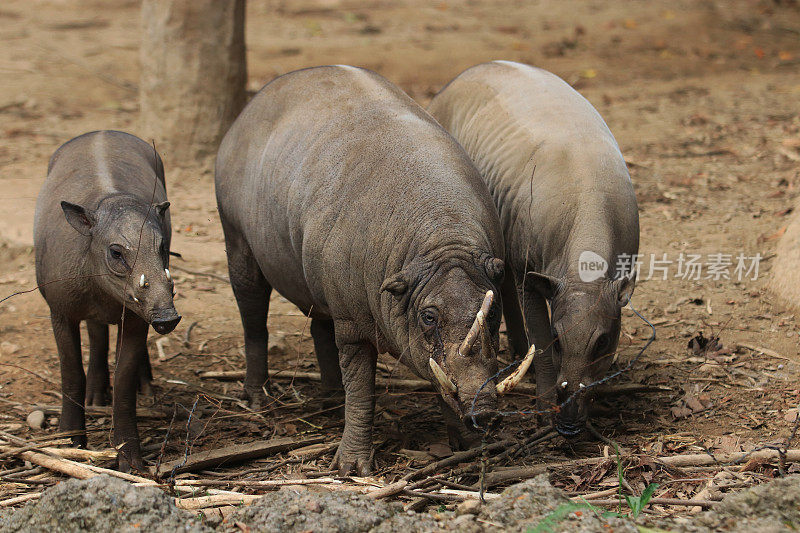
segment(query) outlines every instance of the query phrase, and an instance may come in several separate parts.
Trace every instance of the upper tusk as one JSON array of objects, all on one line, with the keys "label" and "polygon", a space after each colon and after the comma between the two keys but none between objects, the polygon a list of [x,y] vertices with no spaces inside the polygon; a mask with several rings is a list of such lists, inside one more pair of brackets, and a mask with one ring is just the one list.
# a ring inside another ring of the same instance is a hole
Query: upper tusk
[{"label": "upper tusk", "polygon": [[488,314],[493,301],[494,293],[490,290],[486,293],[480,309],[477,313],[475,320],[472,325],[464,340],[458,349],[458,353],[463,356],[469,355],[480,333],[480,329],[485,323],[485,318]]},{"label": "upper tusk", "polygon": [[145,276],[143,273],[140,277],[139,282],[139,287],[142,288],[145,286]]},{"label": "upper tusk", "polygon": [[451,394],[455,394],[457,390],[456,386],[449,378],[444,372],[438,363],[431,357],[429,360],[429,364],[434,376],[443,389]]},{"label": "upper tusk", "polygon": [[566,388],[568,386],[568,382],[567,381],[563,381],[565,382],[562,382],[560,386],[562,387],[560,388]]},{"label": "upper tusk", "polygon": [[170,281],[172,280],[171,275],[169,269],[165,268],[164,270],[166,275],[167,280]]},{"label": "upper tusk", "polygon": [[533,360],[536,350],[535,345],[531,345],[524,359],[514,371],[501,382],[497,384],[496,389],[498,394],[505,394],[514,388],[522,379],[528,370]]}]

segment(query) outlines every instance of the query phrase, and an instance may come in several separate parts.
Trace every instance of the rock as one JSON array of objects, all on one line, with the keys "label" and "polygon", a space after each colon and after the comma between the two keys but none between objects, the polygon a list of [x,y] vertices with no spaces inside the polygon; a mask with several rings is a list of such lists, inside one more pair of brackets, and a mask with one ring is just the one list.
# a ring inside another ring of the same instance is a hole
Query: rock
[{"label": "rock", "polygon": [[19,345],[6,341],[2,341],[4,342],[0,342],[0,351],[4,354],[8,355],[16,353],[19,349]]},{"label": "rock", "polygon": [[713,509],[692,517],[691,522],[684,520],[677,520],[673,523],[661,521],[654,525],[679,533],[707,533],[721,531],[744,531],[762,533],[774,533],[800,530],[800,475],[793,475],[782,478],[727,496]]},{"label": "rock", "polygon": [[58,421],[59,421],[57,417],[53,416],[48,419],[48,425],[52,427],[54,427],[58,425]]},{"label": "rock", "polygon": [[102,475],[85,480],[67,480],[45,491],[40,500],[28,504],[7,518],[3,517],[1,522],[4,533],[23,532],[44,532],[75,533],[89,531],[113,531],[122,533],[147,532],[171,532],[202,533],[212,531],[191,514],[176,507],[169,496],[155,487],[137,487],[117,478]]},{"label": "rock", "polygon": [[26,420],[28,425],[31,429],[38,430],[44,428],[45,418],[45,413],[41,410],[34,410],[28,415]]},{"label": "rock", "polygon": [[469,514],[473,515],[478,514],[481,507],[481,501],[474,499],[466,500],[458,505],[456,513],[459,515]]}]

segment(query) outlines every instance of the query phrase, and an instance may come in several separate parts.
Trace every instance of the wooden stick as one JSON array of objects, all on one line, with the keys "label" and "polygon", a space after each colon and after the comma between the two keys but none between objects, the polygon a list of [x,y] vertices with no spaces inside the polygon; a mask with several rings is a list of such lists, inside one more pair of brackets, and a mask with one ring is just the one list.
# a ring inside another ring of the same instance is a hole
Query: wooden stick
[{"label": "wooden stick", "polygon": [[35,493],[31,493],[25,494],[15,497],[0,501],[0,507],[7,507],[15,505],[40,498],[42,494],[40,491]]},{"label": "wooden stick", "polygon": [[[706,508],[710,508],[719,503],[718,501],[704,500],[686,500],[671,498],[651,498],[648,503],[657,505],[699,507]],[[610,505],[614,506],[619,504],[621,500],[615,499],[594,499],[590,501],[591,505]],[[622,500],[623,504],[626,500]]]},{"label": "wooden stick", "polygon": [[597,499],[613,495],[618,493],[620,487],[612,488],[596,492],[579,495],[572,496],[570,499],[574,501],[578,501],[587,500]]},{"label": "wooden stick", "polygon": [[0,450],[3,456],[19,455],[20,453],[34,449],[43,453],[56,456],[67,459],[90,461],[103,461],[116,459],[118,454],[116,449],[108,449],[96,451],[76,448],[57,448],[49,447],[27,446],[23,448],[16,448],[9,446],[0,445]]},{"label": "wooden stick", "polygon": [[511,440],[506,440],[490,444],[484,447],[477,447],[470,450],[455,453],[451,456],[430,464],[403,477],[403,479],[408,480],[428,475],[443,468],[473,459],[478,456],[484,453],[491,453],[505,449],[517,443],[517,441]]},{"label": "wooden stick", "polygon": [[251,488],[277,488],[288,485],[341,484],[344,482],[331,477],[290,479],[270,480],[198,480],[192,479],[180,480],[176,480],[176,487],[179,486],[185,487],[196,486],[204,487],[209,486],[223,486],[230,485]]},{"label": "wooden stick", "polygon": [[[598,386],[595,390],[596,395],[607,396],[652,392],[673,392],[672,388],[660,385],[650,385],[634,383],[620,383],[622,384]],[[405,389],[415,391],[435,391],[433,384],[425,380],[409,379],[403,379],[376,377],[376,387]],[[285,370],[269,370],[270,378],[291,379],[297,379],[313,381],[321,381],[320,372],[312,372]],[[223,381],[239,381],[244,379],[246,372],[237,370],[235,371],[206,371],[199,374],[200,379],[213,379]],[[531,383],[520,383],[514,389],[513,393],[535,394],[535,385]]]},{"label": "wooden stick", "polygon": [[[438,491],[438,493],[443,494],[449,494],[459,496],[468,499],[481,499],[481,493],[477,491],[455,489],[447,488],[443,488]],[[483,493],[483,497],[485,500],[494,499],[501,497],[500,493]]]},{"label": "wooden stick", "polygon": [[[701,466],[720,464],[731,464],[740,462],[746,459],[753,459],[761,461],[774,460],[779,460],[781,455],[778,450],[770,449],[764,449],[753,452],[736,452],[716,455],[712,457],[710,454],[690,454],[665,457],[656,457],[655,460],[663,464],[676,467]],[[800,450],[796,449],[786,450],[785,460],[789,462],[795,462],[800,461]]]},{"label": "wooden stick", "polygon": [[424,498],[436,501],[449,502],[462,502],[466,498],[452,494],[430,493],[405,489],[402,492],[402,493],[409,496]]},{"label": "wooden stick", "polygon": [[178,508],[188,510],[198,510],[211,507],[215,507],[231,505],[247,505],[251,504],[263,496],[259,495],[249,495],[220,494],[216,495],[189,498],[177,498],[173,501]]},{"label": "wooden stick", "polygon": [[378,489],[368,492],[367,496],[373,499],[379,499],[395,495],[403,491],[408,486],[408,481],[402,478],[401,480]]},{"label": "wooden stick", "polygon": [[159,477],[173,473],[177,473],[201,470],[217,467],[221,465],[240,462],[263,457],[309,445],[323,442],[325,437],[317,436],[304,439],[282,438],[274,439],[263,442],[259,441],[241,445],[230,446],[223,448],[203,451],[192,454],[186,458],[182,458],[160,465],[157,473]]},{"label": "wooden stick", "polygon": [[789,361],[793,360],[789,357],[782,355],[775,351],[767,348],[741,342],[737,342],[738,346],[748,349],[755,352],[761,353],[767,355],[771,357]]}]

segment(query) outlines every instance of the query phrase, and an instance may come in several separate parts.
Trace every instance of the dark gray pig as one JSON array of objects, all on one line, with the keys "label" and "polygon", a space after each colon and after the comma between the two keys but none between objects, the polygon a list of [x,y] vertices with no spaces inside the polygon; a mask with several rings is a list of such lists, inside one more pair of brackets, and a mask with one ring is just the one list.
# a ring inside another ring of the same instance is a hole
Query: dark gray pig
[{"label": "dark gray pig", "polygon": [[327,66],[292,72],[269,83],[250,102],[224,138],[217,157],[216,194],[226,242],[230,278],[243,323],[247,364],[245,394],[256,408],[262,404],[268,382],[266,322],[271,291],[275,289],[311,317],[311,330],[325,390],[345,389],[345,428],[334,464],[343,472],[354,470],[363,475],[371,470],[376,354],[389,352],[421,376],[431,379],[441,393],[452,441],[465,440],[464,425],[487,426],[496,416],[496,356],[501,301],[493,296],[503,276],[503,242],[499,222],[489,192],[465,152],[427,113],[399,89],[372,71],[346,66]]},{"label": "dark gray pig", "polygon": [[498,206],[506,244],[506,256],[510,269],[503,286],[504,311],[515,353],[522,354],[527,347],[525,328],[529,339],[544,351],[534,359],[539,409],[554,409],[556,428],[567,437],[581,432],[587,419],[588,385],[606,374],[617,346],[620,330],[620,311],[634,291],[635,274],[631,264],[639,245],[638,210],[633,188],[621,151],[606,124],[589,102],[557,76],[540,69],[509,61],[497,61],[472,67],[450,82],[432,101],[428,110],[465,148],[481,172]]},{"label": "dark gray pig", "polygon": [[[34,225],[37,283],[50,308],[52,325],[60,359],[63,397],[60,430],[85,432],[84,402],[87,396],[87,380],[82,365],[79,324],[86,320],[90,343],[90,359],[88,375],[88,399],[91,404],[104,404],[109,385],[107,360],[110,324],[119,325],[113,393],[114,445],[121,446],[118,465],[121,470],[143,468],[136,419],[137,386],[149,380],[149,362],[146,342],[149,324],[161,335],[172,331],[181,319],[173,304],[173,283],[168,269],[171,230],[162,162],[154,148],[135,136],[116,131],[96,131],[79,136],[62,145],[51,158],[46,179],[37,201]],[[84,433],[72,438],[76,445],[86,445]]]}]

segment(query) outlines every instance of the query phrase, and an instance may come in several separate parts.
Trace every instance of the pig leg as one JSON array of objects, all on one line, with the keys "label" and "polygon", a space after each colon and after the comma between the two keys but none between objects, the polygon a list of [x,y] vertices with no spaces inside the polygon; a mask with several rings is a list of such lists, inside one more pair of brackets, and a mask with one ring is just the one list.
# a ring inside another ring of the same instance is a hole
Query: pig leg
[{"label": "pig leg", "polygon": [[132,469],[142,471],[144,466],[141,453],[139,436],[136,421],[136,411],[137,389],[139,381],[139,370],[143,363],[142,358],[146,356],[146,339],[149,325],[133,313],[126,312],[124,320],[118,328],[117,356],[114,376],[113,399],[113,444],[119,448],[118,465],[120,471],[127,472]]},{"label": "pig leg", "polygon": [[516,288],[512,273],[507,271],[501,286],[501,293],[503,305],[503,311],[510,348],[515,359],[522,359],[526,355],[529,345],[524,322]]},{"label": "pig leg", "polygon": [[332,405],[340,403],[343,390],[341,369],[339,362],[339,353],[335,341],[334,322],[330,320],[315,318],[311,320],[310,330],[314,341],[314,348],[321,375],[322,394],[326,401]]},{"label": "pig leg", "polygon": [[244,332],[246,367],[243,398],[249,401],[250,407],[254,410],[261,410],[266,399],[265,390],[269,391],[268,364],[268,339],[267,320],[270,294],[272,289],[264,277],[249,247],[240,234],[223,222],[225,236],[229,273],[231,284],[239,309]]},{"label": "pig leg", "polygon": [[332,465],[343,476],[354,472],[360,476],[367,476],[372,468],[372,431],[375,401],[374,393],[377,358],[377,351],[371,344],[360,341],[345,344],[341,339],[341,329],[337,323],[337,344],[339,348],[341,368],[345,393],[345,425],[342,438]]},{"label": "pig leg", "polygon": [[[525,297],[520,299],[523,303],[523,311],[527,322],[528,336],[540,352],[535,355],[533,363],[536,377],[537,411],[546,411],[551,412],[556,405],[556,384],[557,374],[553,360],[553,340],[546,300],[537,294],[529,290],[523,292],[520,287],[519,293]],[[540,419],[548,419],[548,415],[539,415]]]},{"label": "pig leg", "polygon": [[59,355],[62,384],[62,409],[59,430],[69,432],[81,432],[81,434],[71,438],[74,446],[86,447],[87,439],[85,432],[85,410],[84,405],[86,389],[86,379],[83,368],[80,340],[79,322],[70,321],[65,315],[51,313],[51,321]]},{"label": "pig leg", "polygon": [[108,364],[109,338],[109,325],[94,321],[87,321],[87,328],[89,336],[90,350],[90,355],[87,376],[87,383],[86,404],[92,406],[105,406],[110,404],[110,386]]},{"label": "pig leg", "polygon": [[153,397],[154,393],[151,383],[153,379],[152,370],[149,358],[149,355],[146,344],[146,336],[145,338],[145,343],[142,349],[143,349],[144,354],[142,358],[138,373],[138,392],[144,396]]}]

